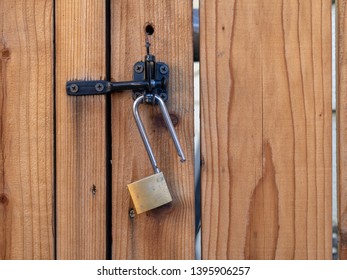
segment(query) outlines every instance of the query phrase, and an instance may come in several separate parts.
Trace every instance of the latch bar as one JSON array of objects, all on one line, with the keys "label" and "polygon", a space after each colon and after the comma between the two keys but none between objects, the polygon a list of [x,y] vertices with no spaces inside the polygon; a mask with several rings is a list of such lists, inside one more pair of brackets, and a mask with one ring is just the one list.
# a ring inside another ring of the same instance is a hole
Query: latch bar
[{"label": "latch bar", "polygon": [[166,88],[166,83],[165,78],[161,80],[151,80],[151,82],[145,81],[132,81],[112,82],[101,80],[96,80],[80,81],[82,80],[74,81],[68,81],[66,84],[66,90],[68,95],[75,96],[94,95],[98,95],[110,93],[115,91],[132,90],[141,91],[145,91],[149,90],[150,86],[157,89]]}]

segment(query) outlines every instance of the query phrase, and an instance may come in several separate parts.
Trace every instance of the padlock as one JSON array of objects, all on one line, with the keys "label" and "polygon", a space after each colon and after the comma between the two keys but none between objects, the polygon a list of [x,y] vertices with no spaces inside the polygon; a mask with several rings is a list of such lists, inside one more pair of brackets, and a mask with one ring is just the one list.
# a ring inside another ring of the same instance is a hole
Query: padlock
[{"label": "padlock", "polygon": [[172,198],[165,180],[163,173],[160,172],[127,185],[129,192],[134,204],[137,214],[139,214],[158,207],[168,203],[172,201]]},{"label": "padlock", "polygon": [[[133,114],[139,131],[152,165],[155,174],[132,183],[128,184],[128,189],[134,204],[135,209],[138,214],[145,212],[171,202],[172,198],[163,174],[158,167],[144,127],[139,114],[138,109],[139,105],[144,101],[144,95],[140,95],[134,102],[133,109]],[[164,102],[158,95],[154,95],[155,101],[159,106],[164,119],[175,145],[177,152],[181,159],[181,163],[185,161],[185,156],[183,152],[166,107]]]}]

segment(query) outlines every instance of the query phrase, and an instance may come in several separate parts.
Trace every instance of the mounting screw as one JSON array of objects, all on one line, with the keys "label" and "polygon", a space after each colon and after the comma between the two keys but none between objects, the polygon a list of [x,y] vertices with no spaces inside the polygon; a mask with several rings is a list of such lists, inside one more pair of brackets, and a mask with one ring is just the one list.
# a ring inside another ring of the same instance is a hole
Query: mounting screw
[{"label": "mounting screw", "polygon": [[134,67],[135,72],[138,73],[142,73],[144,70],[144,68],[142,64],[138,63],[136,63]]},{"label": "mounting screw", "polygon": [[74,93],[78,92],[79,88],[77,84],[71,84],[70,86],[70,90],[73,94]]},{"label": "mounting screw", "polygon": [[104,85],[101,83],[97,83],[95,86],[95,90],[99,92],[100,92],[104,90]]},{"label": "mounting screw", "polygon": [[132,207],[129,211],[129,216],[132,220],[135,216],[135,212],[133,208]]},{"label": "mounting screw", "polygon": [[168,96],[166,92],[161,92],[159,96],[161,97],[164,102],[166,102],[168,100]]},{"label": "mounting screw", "polygon": [[160,65],[160,73],[163,74],[167,74],[168,72],[168,67],[166,65],[162,65],[161,67]]}]

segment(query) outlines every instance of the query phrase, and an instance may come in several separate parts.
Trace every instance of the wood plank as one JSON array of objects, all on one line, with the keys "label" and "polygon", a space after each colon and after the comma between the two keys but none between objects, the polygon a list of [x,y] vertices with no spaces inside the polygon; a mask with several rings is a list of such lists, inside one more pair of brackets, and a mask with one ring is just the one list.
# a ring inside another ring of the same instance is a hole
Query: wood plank
[{"label": "wood plank", "polygon": [[331,241],[332,222],[331,201],[331,55],[331,1],[268,1],[263,0],[225,1],[201,1],[201,109],[202,137],[201,141],[202,157],[202,248],[204,259],[331,259],[332,254]]},{"label": "wood plank", "polygon": [[105,106],[105,96],[71,97],[66,95],[65,86],[66,81],[76,79],[104,79],[106,74],[105,57],[105,11],[105,1],[98,1],[94,0],[82,1],[57,0],[55,9],[56,13],[56,156],[57,230],[57,259],[104,259],[106,255],[106,187]]},{"label": "wood plank", "polygon": [[53,66],[52,21],[53,1],[37,0],[34,5],[24,1],[16,2],[8,0],[0,1],[0,259],[52,259],[54,255],[52,200],[53,180],[53,103],[52,92],[53,80],[52,70]]},{"label": "wood plank", "polygon": [[346,109],[347,103],[347,98],[345,93],[347,89],[347,66],[345,62],[347,53],[347,38],[346,34],[347,30],[347,21],[346,17],[347,13],[347,0],[339,0],[337,3],[337,46],[337,92],[337,152],[338,150],[337,161],[338,201],[339,250],[339,259],[343,260],[347,260],[347,182],[347,145],[346,147],[347,139],[347,113]]},{"label": "wood plank", "polygon": [[185,164],[180,163],[173,144],[157,107],[152,108],[148,105],[140,105],[140,113],[143,120],[158,163],[166,178],[173,200],[171,204],[136,216],[132,220],[129,216],[129,211],[133,206],[127,188],[127,184],[150,175],[153,171],[132,115],[132,106],[133,102],[130,91],[113,95],[112,99],[113,201],[113,258],[118,259],[194,259],[194,190],[193,175],[194,171],[193,124],[193,70],[192,25],[192,1],[132,0],[115,0],[111,2],[112,22],[112,54],[111,65],[112,79],[117,81],[128,80],[132,79],[133,63],[144,59],[145,51],[145,35],[144,31],[146,23],[151,23],[154,28],[154,33],[150,39],[152,45],[151,50],[157,60],[168,63],[170,70],[169,100],[167,106],[170,113],[175,120],[175,128],[188,160]]}]

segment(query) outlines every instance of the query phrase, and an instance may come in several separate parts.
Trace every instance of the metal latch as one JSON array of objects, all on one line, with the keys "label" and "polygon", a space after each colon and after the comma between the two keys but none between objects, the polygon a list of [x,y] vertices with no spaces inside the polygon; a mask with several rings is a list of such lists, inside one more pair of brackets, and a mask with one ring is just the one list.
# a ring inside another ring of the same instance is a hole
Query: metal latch
[{"label": "metal latch", "polygon": [[168,89],[167,91],[169,76],[169,69],[168,65],[162,62],[156,62],[154,55],[150,54],[149,47],[150,49],[150,43],[146,40],[146,48],[147,52],[144,61],[135,62],[133,69],[133,81],[128,81],[114,82],[102,80],[95,80],[83,81],[79,80],[75,81],[68,81],[66,84],[66,90],[68,95],[75,96],[97,95],[106,94],[117,91],[132,90],[133,92],[133,99],[135,100],[142,95],[144,96],[144,102],[153,104],[157,103],[155,95],[159,96],[165,103],[168,99]]}]

